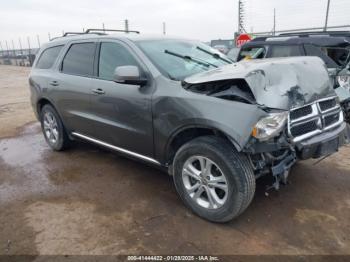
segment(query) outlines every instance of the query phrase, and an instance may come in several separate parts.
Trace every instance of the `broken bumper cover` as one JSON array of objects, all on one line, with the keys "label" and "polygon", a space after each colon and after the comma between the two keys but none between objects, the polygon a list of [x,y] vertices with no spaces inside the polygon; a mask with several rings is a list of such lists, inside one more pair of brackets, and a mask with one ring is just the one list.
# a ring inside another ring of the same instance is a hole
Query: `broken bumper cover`
[{"label": "broken bumper cover", "polygon": [[349,143],[350,133],[350,128],[346,123],[342,123],[340,126],[332,130],[302,141],[296,144],[296,149],[298,158],[302,160],[313,158],[318,158],[324,156],[326,156],[338,151],[340,147],[348,143]]}]

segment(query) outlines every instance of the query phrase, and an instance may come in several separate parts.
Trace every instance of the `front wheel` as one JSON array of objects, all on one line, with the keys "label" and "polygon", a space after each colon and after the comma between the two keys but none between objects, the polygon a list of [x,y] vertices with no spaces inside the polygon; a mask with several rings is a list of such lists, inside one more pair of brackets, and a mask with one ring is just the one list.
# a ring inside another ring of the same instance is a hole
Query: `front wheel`
[{"label": "front wheel", "polygon": [[189,142],[180,148],[175,157],[174,164],[174,180],[177,191],[186,205],[198,215],[210,221],[217,222],[226,222],[236,217],[246,209],[252,200],[255,192],[255,177],[251,166],[246,156],[237,152],[230,142],[218,137],[210,136],[200,137]]}]

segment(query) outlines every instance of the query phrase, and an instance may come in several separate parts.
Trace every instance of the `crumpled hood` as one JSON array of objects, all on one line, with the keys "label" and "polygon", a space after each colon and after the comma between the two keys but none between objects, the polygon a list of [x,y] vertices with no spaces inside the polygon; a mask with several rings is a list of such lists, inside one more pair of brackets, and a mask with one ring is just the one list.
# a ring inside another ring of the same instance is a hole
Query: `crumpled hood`
[{"label": "crumpled hood", "polygon": [[298,107],[312,102],[318,99],[328,96],[336,95],[330,81],[326,67],[323,61],[317,57],[290,57],[288,58],[278,58],[243,61],[191,76],[183,80],[187,84],[192,85],[217,81],[235,79],[244,79],[249,86],[255,98],[257,103],[271,108],[275,108],[287,110],[294,107]]}]

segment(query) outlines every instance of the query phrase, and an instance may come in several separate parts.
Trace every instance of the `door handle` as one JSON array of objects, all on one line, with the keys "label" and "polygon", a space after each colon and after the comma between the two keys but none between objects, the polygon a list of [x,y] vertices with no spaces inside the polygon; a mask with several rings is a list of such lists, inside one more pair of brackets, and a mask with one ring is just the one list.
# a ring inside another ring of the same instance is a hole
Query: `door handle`
[{"label": "door handle", "polygon": [[58,81],[55,81],[55,80],[48,83],[52,86],[59,86],[59,85]]},{"label": "door handle", "polygon": [[105,92],[103,89],[99,88],[95,89],[94,89],[91,91],[95,94],[101,95],[106,93]]}]

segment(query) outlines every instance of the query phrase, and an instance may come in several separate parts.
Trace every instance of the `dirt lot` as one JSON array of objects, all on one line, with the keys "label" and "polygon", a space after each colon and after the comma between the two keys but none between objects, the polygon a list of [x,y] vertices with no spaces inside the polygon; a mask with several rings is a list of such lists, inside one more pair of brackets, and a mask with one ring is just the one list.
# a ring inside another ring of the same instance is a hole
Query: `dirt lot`
[{"label": "dirt lot", "polygon": [[251,206],[241,217],[227,224],[212,224],[195,216],[185,208],[176,193],[171,178],[158,170],[88,144],[77,143],[69,150],[63,153],[52,152],[46,144],[31,110],[27,82],[28,69],[0,65],[0,254],[204,254],[350,254],[350,151],[349,147],[316,165],[315,160],[298,163],[293,169],[290,178],[290,183],[278,192],[265,193],[266,179],[259,181],[256,195]]}]

